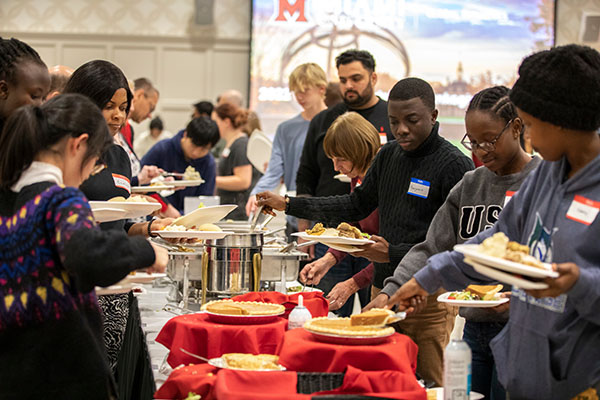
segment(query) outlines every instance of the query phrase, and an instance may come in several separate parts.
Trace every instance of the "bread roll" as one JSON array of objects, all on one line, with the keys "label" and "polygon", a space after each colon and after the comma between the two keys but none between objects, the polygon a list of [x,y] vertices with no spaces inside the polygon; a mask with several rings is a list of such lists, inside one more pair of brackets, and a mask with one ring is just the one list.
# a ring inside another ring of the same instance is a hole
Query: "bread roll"
[{"label": "bread roll", "polygon": [[198,230],[201,231],[215,231],[219,232],[223,230],[218,226],[214,224],[210,223],[206,223],[199,226]]}]

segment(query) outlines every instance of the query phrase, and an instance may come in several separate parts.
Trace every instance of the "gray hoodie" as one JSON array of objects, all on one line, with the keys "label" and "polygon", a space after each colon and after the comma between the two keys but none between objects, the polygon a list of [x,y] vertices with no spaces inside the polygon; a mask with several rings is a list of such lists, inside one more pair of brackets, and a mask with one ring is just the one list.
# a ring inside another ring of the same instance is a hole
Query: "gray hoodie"
[{"label": "gray hoodie", "polygon": [[[491,343],[499,380],[513,399],[566,399],[571,398],[600,381],[600,247],[597,242],[600,235],[600,219],[597,215],[600,204],[600,155],[570,178],[566,180],[568,164],[564,158],[556,162],[543,162],[526,180],[519,191],[505,207],[494,227],[479,234],[467,243],[479,243],[496,232],[502,231],[512,240],[529,245],[532,255],[543,261],[559,263],[574,262],[580,268],[580,276],[572,288],[566,293],[555,298],[536,299],[514,286],[512,292],[509,322]],[[444,252],[429,259],[426,267],[414,276],[421,286],[430,293],[442,286],[450,290],[460,289],[471,283],[490,282],[489,278],[475,272],[473,268],[463,262],[463,256],[456,252]]]}]

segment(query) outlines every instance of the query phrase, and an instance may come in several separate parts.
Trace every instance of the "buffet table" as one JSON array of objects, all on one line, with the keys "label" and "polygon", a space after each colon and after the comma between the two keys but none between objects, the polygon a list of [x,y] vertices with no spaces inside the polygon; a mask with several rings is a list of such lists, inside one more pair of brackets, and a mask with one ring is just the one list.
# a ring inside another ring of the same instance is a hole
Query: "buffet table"
[{"label": "buffet table", "polygon": [[282,340],[287,327],[287,320],[283,318],[277,318],[274,322],[252,325],[238,325],[220,324],[209,321],[207,314],[199,313],[183,315],[175,317],[168,321],[155,340],[170,349],[167,361],[173,368],[182,364],[198,363],[197,359],[181,352],[180,348],[206,358],[214,358],[226,353],[276,354],[277,349]]},{"label": "buffet table", "polygon": [[290,371],[274,371],[270,372],[250,371],[221,370],[206,364],[198,364],[176,369],[165,383],[155,394],[155,399],[185,399],[190,392],[200,395],[203,400],[210,399],[244,400],[267,399],[304,400],[314,398],[319,395],[352,394],[359,394],[384,399],[427,400],[426,392],[418,383],[413,374],[409,374],[398,371],[363,371],[350,366],[346,369],[341,386],[328,390],[307,394],[299,394],[298,390],[304,377],[301,373]]},{"label": "buffet table", "polygon": [[313,338],[311,333],[301,328],[286,332],[276,354],[279,354],[279,363],[289,370],[309,372],[343,372],[348,365],[364,370],[389,370],[398,371],[415,375],[418,347],[408,336],[395,333],[379,345],[341,345],[321,342]]}]

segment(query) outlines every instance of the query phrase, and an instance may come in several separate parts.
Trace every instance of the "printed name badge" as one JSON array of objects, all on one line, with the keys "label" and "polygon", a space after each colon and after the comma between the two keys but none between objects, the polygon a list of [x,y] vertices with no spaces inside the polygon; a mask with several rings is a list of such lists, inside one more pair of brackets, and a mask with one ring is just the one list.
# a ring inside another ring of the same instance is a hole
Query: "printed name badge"
[{"label": "printed name badge", "polygon": [[131,193],[131,187],[129,179],[125,176],[113,173],[112,176],[116,187],[123,189],[130,193]]},{"label": "printed name badge", "polygon": [[566,217],[575,221],[582,223],[586,225],[590,225],[595,219],[597,215],[600,210],[600,202],[591,200],[579,195],[576,195],[573,200],[567,212]]},{"label": "printed name badge", "polygon": [[407,193],[411,195],[427,199],[430,187],[430,182],[423,180],[415,178],[411,178],[411,182]]},{"label": "printed name badge", "polygon": [[514,191],[506,191],[504,203],[504,207],[506,206],[509,201],[510,201],[512,197],[516,192]]}]

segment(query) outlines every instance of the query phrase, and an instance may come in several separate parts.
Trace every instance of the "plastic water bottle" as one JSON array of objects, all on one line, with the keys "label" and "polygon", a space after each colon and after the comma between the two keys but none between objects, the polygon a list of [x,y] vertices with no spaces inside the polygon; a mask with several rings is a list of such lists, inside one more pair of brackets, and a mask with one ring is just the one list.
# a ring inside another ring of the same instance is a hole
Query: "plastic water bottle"
[{"label": "plastic water bottle", "polygon": [[288,320],[288,330],[298,328],[303,326],[305,322],[309,321],[312,317],[311,313],[307,308],[303,306],[303,296],[299,294],[298,299],[298,305],[293,309],[289,315]]},{"label": "plastic water bottle", "polygon": [[450,343],[446,346],[444,354],[444,400],[468,400],[470,396],[471,384],[471,371],[472,355],[471,350],[467,343],[462,338],[462,334],[464,327],[465,319],[461,317],[457,317],[454,328],[451,334]]}]

